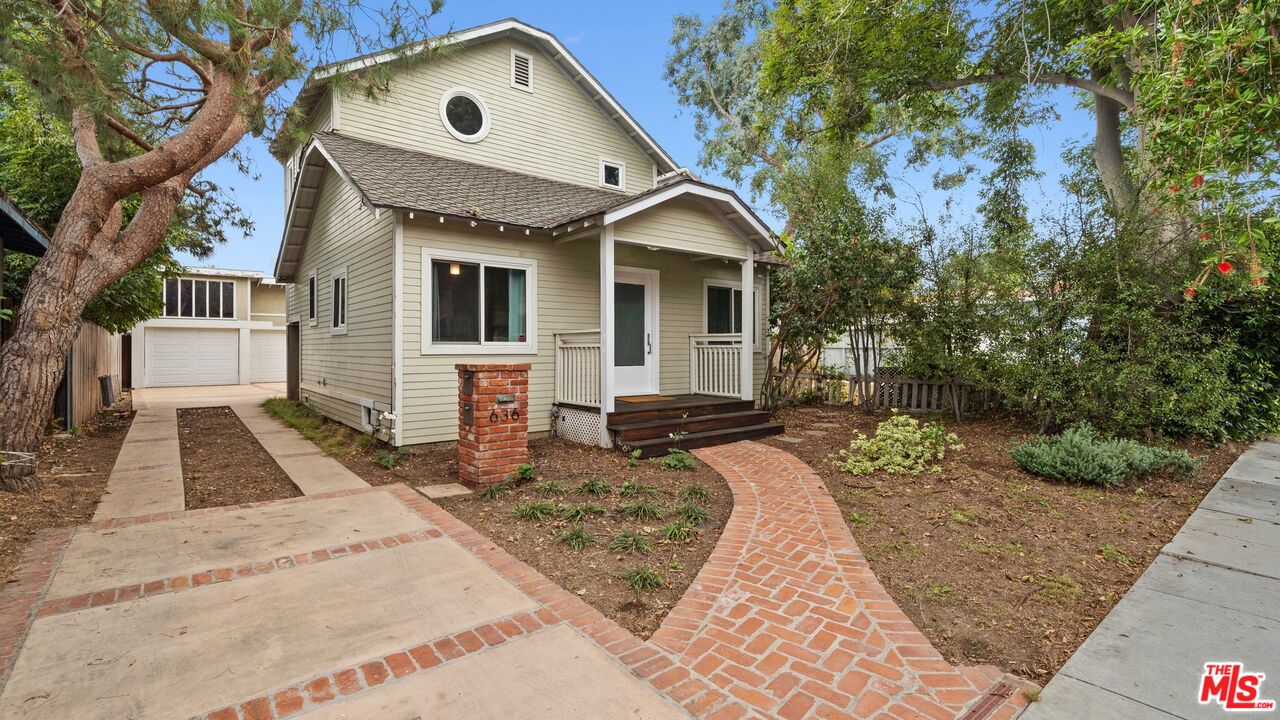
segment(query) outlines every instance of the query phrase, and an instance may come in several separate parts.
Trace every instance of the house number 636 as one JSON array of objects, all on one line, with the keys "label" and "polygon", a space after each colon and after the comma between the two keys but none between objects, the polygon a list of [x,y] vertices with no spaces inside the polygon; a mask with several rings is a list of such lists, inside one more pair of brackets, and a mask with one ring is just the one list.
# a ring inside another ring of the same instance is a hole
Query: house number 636
[{"label": "house number 636", "polygon": [[518,421],[520,417],[520,414],[518,410],[503,409],[500,416],[498,410],[493,410],[489,417],[490,423],[497,422],[500,418],[505,421]]}]

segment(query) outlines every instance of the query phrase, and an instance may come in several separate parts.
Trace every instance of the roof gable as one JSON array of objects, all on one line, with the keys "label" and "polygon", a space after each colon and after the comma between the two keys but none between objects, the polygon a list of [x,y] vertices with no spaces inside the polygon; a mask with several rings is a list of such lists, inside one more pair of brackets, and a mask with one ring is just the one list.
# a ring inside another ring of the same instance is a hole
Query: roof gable
[{"label": "roof gable", "polygon": [[[407,47],[368,55],[316,68],[308,77],[294,104],[310,110],[324,95],[328,79],[338,74],[353,72],[379,64],[390,63],[437,46],[465,48],[503,38],[512,38],[533,46],[542,52],[542,56],[570,81],[627,137],[653,161],[660,175],[678,168],[675,161],[553,34],[512,18],[456,32]],[[272,151],[279,155],[284,151],[279,138],[272,142]]]}]

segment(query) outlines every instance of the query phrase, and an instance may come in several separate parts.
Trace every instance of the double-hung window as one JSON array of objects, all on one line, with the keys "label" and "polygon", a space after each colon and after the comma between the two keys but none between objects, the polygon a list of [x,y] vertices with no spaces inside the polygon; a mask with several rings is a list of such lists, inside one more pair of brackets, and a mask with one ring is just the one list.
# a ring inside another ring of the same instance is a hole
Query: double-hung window
[{"label": "double-hung window", "polygon": [[235,319],[235,281],[227,281],[181,278],[166,280],[163,293],[165,317]]},{"label": "double-hung window", "polygon": [[[741,312],[742,300],[741,284],[727,281],[706,281],[704,292],[704,326],[706,334],[740,334],[743,330],[743,320]],[[761,341],[763,322],[763,301],[764,295],[762,286],[757,284],[754,288],[752,302],[756,321],[753,325],[753,346],[757,351],[763,347]]]},{"label": "double-hung window", "polygon": [[478,353],[497,354],[524,354],[536,352],[536,298],[537,269],[535,260],[437,251],[423,249],[423,354],[458,354]]},{"label": "double-hung window", "polygon": [[347,299],[348,295],[347,274],[345,268],[331,272],[331,334],[345,334],[347,330]]}]

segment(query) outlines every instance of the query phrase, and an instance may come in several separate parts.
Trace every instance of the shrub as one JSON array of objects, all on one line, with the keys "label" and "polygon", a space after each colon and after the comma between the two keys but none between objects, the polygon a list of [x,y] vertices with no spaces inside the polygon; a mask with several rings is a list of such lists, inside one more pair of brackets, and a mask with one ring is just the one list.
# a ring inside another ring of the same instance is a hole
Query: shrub
[{"label": "shrub", "polygon": [[488,486],[480,490],[478,494],[482,499],[489,500],[496,500],[508,494],[513,487],[513,483],[508,477],[499,482]]},{"label": "shrub", "polygon": [[610,550],[617,552],[646,553],[650,551],[651,546],[647,538],[642,534],[630,531],[623,531],[613,538],[609,546]]},{"label": "shrub", "polygon": [[565,506],[559,512],[561,519],[568,521],[577,522],[585,519],[590,516],[604,513],[605,509],[601,506],[595,503],[584,503]]},{"label": "shrub", "polygon": [[661,464],[664,468],[673,470],[696,469],[698,466],[698,462],[691,454],[684,450],[676,448],[671,448],[666,456],[663,457]]},{"label": "shrub", "polygon": [[529,464],[519,464],[513,472],[512,475],[516,480],[526,481],[534,478],[534,467]]},{"label": "shrub", "polygon": [[559,482],[554,480],[545,480],[538,483],[534,486],[535,491],[540,495],[544,497],[548,497],[562,495],[568,492],[567,488]]},{"label": "shrub", "polygon": [[697,532],[695,528],[683,520],[667,523],[660,531],[664,539],[675,542],[681,542],[688,541],[694,538]]},{"label": "shrub", "polygon": [[643,592],[655,590],[667,587],[667,584],[660,573],[649,568],[635,568],[628,571],[624,576],[629,585],[638,596]]},{"label": "shrub", "polygon": [[593,476],[582,483],[578,488],[578,492],[586,494],[597,495],[606,495],[611,492],[611,488],[607,482],[602,478]]},{"label": "shrub", "polygon": [[619,496],[623,497],[644,496],[654,497],[660,493],[655,486],[649,484],[639,483],[636,479],[632,478],[623,482],[618,491]]},{"label": "shrub", "polygon": [[1064,431],[1055,437],[1042,437],[1012,448],[1010,454],[1022,470],[1056,481],[1099,485],[1107,487],[1124,484],[1138,477],[1160,472],[1172,472],[1184,477],[1194,471],[1197,463],[1184,451],[1172,451],[1142,445],[1131,440],[1103,438],[1087,424]]},{"label": "shrub", "polygon": [[595,539],[591,534],[579,525],[573,525],[571,528],[560,533],[556,537],[557,541],[575,550],[581,550],[595,544]]},{"label": "shrub", "polygon": [[704,524],[709,518],[709,513],[705,508],[696,504],[687,502],[679,505],[674,509],[681,522],[694,526]]},{"label": "shrub", "polygon": [[863,475],[878,471],[884,471],[891,474],[919,474],[936,461],[944,459],[947,450],[958,451],[964,449],[955,433],[947,433],[942,423],[932,422],[921,424],[917,419],[896,413],[878,425],[874,437],[869,438],[857,431],[848,448],[840,451],[838,460],[833,455],[833,463],[843,471],[856,475]]},{"label": "shrub", "polygon": [[376,449],[373,454],[375,462],[386,469],[390,470],[395,468],[407,461],[409,454],[403,450],[397,450],[391,451],[383,449]]},{"label": "shrub", "polygon": [[623,504],[619,509],[622,514],[634,520],[643,521],[660,519],[663,514],[660,506],[655,503],[647,501],[637,501]]},{"label": "shrub", "polygon": [[550,500],[538,500],[525,503],[519,503],[514,506],[513,513],[518,519],[538,521],[550,518],[555,512],[555,506]]},{"label": "shrub", "polygon": [[704,486],[696,483],[690,483],[681,488],[679,495],[680,499],[686,502],[691,502],[706,503],[711,499],[712,495],[711,491]]}]

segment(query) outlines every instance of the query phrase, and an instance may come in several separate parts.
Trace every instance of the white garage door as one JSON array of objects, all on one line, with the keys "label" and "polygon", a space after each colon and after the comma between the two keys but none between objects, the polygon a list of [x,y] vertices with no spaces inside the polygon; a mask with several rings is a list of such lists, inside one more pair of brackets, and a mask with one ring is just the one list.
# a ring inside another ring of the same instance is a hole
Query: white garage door
[{"label": "white garage door", "polygon": [[145,331],[145,352],[146,382],[149,387],[237,384],[239,380],[239,330],[150,328]]},{"label": "white garage door", "polygon": [[252,376],[254,382],[286,382],[286,333],[282,331],[252,331],[251,336]]}]

